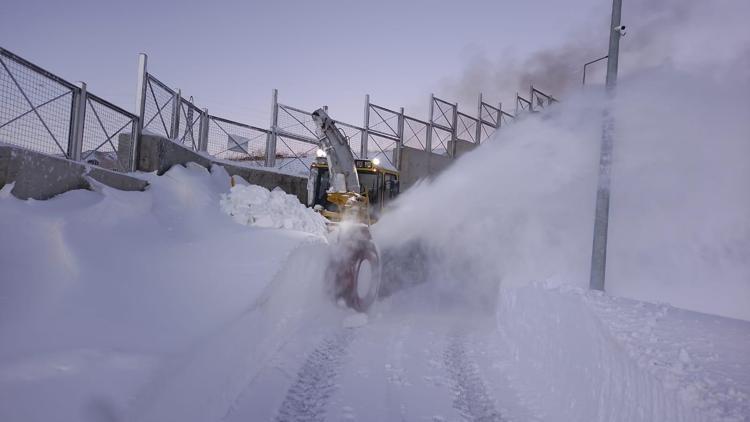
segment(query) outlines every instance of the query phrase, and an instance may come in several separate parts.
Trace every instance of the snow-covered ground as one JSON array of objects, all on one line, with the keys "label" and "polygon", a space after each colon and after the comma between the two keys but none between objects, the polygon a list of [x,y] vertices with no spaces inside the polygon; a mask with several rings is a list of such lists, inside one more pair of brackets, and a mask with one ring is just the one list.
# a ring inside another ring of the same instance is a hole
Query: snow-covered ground
[{"label": "snow-covered ground", "polygon": [[[603,98],[594,92],[571,95],[558,106],[509,126],[434,179],[405,192],[372,230],[384,260],[385,295],[366,316],[338,306],[330,297],[325,272],[329,249],[312,216],[288,196],[247,185],[230,190],[230,178],[220,167],[178,166],[161,176],[143,174],[152,184],[146,192],[120,192],[95,184],[97,191],[71,191],[47,201],[17,201],[7,185],[0,190],[0,421],[197,421],[295,420],[430,421],[478,420],[613,421],[750,421],[750,160],[746,13],[732,13],[716,20],[721,8],[700,3],[679,11],[693,20],[680,25],[680,33],[653,33],[651,45],[670,53],[669,60],[652,62],[644,52],[642,68],[621,79],[612,109],[616,127],[606,294],[587,291]],[[721,25],[725,38],[718,44],[710,26]],[[632,55],[621,63],[641,63]]]},{"label": "snow-covered ground", "polygon": [[297,231],[264,229],[239,225],[219,209],[220,195],[229,191],[231,179],[219,166],[210,173],[198,165],[176,167],[160,177],[145,173],[152,186],[145,192],[121,192],[101,186],[99,192],[72,191],[47,201],[20,201],[7,194],[9,186],[0,195],[0,269],[0,421],[63,420],[107,420],[142,407],[150,394],[142,393],[169,381],[207,338],[244,315],[254,304],[292,251],[307,243],[322,242],[321,237]]}]

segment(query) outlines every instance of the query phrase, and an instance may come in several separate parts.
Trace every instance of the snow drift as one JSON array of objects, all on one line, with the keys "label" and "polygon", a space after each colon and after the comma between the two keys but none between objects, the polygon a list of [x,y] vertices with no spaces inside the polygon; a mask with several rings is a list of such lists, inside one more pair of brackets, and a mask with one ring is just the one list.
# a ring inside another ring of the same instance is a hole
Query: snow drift
[{"label": "snow drift", "polygon": [[[230,187],[230,177],[220,166],[207,170],[192,163],[186,167],[176,166],[161,176],[142,174],[152,184],[146,192],[124,192],[97,185],[98,192],[75,190],[46,201],[22,201],[0,192],[0,340],[0,421],[67,420],[123,420],[127,414],[145,420],[149,415],[191,409],[200,421],[205,412],[224,412],[208,405],[202,399],[218,403],[215,394],[240,394],[219,386],[248,375],[241,359],[261,358],[263,329],[246,339],[249,343],[231,341],[236,332],[249,330],[244,324],[290,255],[305,244],[323,242],[321,237],[293,230],[275,230],[239,225],[220,210],[220,198]],[[174,407],[159,404],[165,395],[164,387],[185,393]],[[196,365],[207,350],[224,357],[221,364]],[[281,324],[278,313],[263,319],[254,319]],[[306,298],[312,298],[316,283],[307,283]],[[291,302],[300,310],[305,309],[302,299]],[[232,350],[247,350],[247,355],[232,354]],[[177,390],[178,379],[185,388]]]},{"label": "snow drift", "polygon": [[652,304],[614,297],[563,285],[536,283],[516,289],[503,290],[496,319],[515,362],[509,369],[522,395],[535,402],[548,420],[694,421],[743,421],[750,415],[750,384],[741,368],[750,367],[750,323],[681,310],[665,304]]}]

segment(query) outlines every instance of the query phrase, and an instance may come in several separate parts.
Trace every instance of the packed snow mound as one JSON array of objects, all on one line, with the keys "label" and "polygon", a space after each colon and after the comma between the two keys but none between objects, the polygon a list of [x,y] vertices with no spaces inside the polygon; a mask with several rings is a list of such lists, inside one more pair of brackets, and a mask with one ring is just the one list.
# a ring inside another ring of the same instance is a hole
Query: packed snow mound
[{"label": "packed snow mound", "polygon": [[326,220],[318,213],[300,203],[296,196],[289,194],[278,188],[271,191],[261,186],[237,184],[231,188],[230,193],[222,195],[220,203],[222,210],[231,216],[236,222],[244,225],[271,228],[281,228],[301,231],[318,235],[326,235]]}]

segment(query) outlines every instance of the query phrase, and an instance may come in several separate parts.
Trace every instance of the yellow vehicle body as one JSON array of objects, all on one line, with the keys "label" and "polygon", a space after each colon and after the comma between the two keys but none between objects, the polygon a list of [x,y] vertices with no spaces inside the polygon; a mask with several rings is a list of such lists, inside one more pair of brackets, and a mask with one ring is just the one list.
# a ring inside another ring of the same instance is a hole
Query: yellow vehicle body
[{"label": "yellow vehicle body", "polygon": [[331,221],[339,222],[350,208],[359,210],[356,220],[369,225],[377,221],[383,211],[388,205],[399,193],[399,172],[376,165],[370,160],[355,160],[355,165],[360,183],[361,192],[348,192],[344,193],[328,192],[330,185],[328,165],[325,159],[319,159],[312,164],[308,184],[308,205],[320,211],[322,215]]}]

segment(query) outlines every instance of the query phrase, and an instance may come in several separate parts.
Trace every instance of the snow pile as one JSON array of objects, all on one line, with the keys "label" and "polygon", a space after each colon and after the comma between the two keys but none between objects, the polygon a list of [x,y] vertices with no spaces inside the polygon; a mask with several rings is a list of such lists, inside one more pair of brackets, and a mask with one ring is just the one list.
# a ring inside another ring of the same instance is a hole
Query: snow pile
[{"label": "snow pile", "polygon": [[238,223],[245,225],[269,228],[281,228],[301,231],[318,235],[326,235],[326,220],[318,213],[300,203],[296,196],[288,194],[277,188],[272,191],[260,186],[252,185],[235,184],[228,194],[223,195],[220,204],[223,211],[231,216]]},{"label": "snow pile", "polygon": [[536,404],[549,420],[608,420],[649,421],[660,420],[743,421],[750,413],[750,381],[746,368],[750,367],[750,323],[681,310],[662,304],[653,304],[609,297],[602,294],[565,286],[553,287],[548,284],[533,284],[525,287],[503,290],[497,316],[501,333],[505,335],[515,361],[509,368],[521,393]]},{"label": "snow pile", "polygon": [[[177,380],[192,387],[174,408],[160,409],[166,414],[180,408],[195,410],[195,418],[164,417],[160,420],[207,420],[194,407],[217,412],[203,401],[217,398],[196,387],[212,388],[217,395],[238,393],[219,387],[227,382],[228,373],[244,377],[251,368],[237,364],[236,343],[214,341],[231,328],[247,334],[248,329],[237,321],[261,320],[250,312],[293,252],[308,242],[322,242],[318,236],[287,230],[266,230],[249,227],[241,230],[217,205],[230,186],[228,174],[220,166],[208,170],[191,164],[186,167],[176,166],[163,175],[139,174],[152,184],[146,192],[122,192],[97,184],[97,191],[75,190],[46,201],[23,201],[0,192],[0,323],[0,421],[72,420],[87,421],[145,419],[139,416],[153,413],[164,388],[176,389]],[[223,355],[221,363],[190,366],[209,343],[212,359]],[[265,331],[258,329],[250,344],[261,345]],[[268,314],[267,325],[277,324],[283,316]],[[244,349],[244,358],[256,356]],[[290,300],[287,291],[282,300]]]}]

